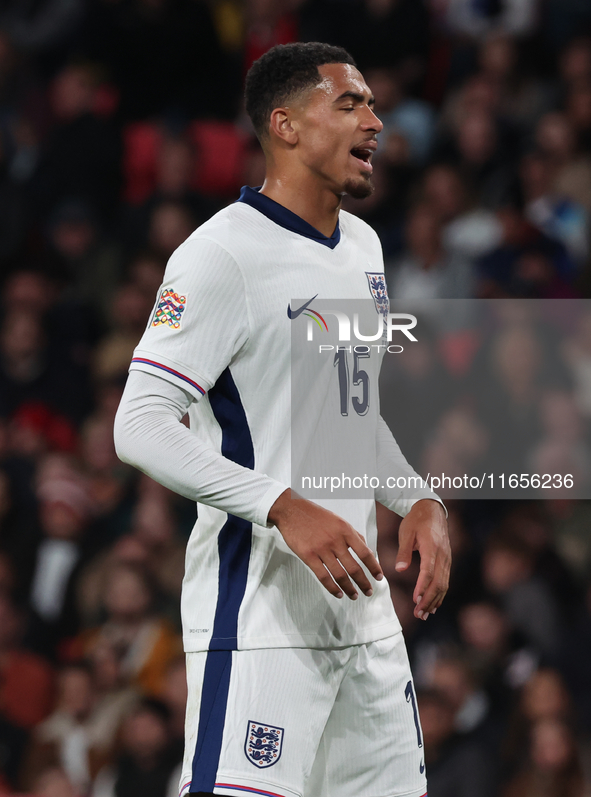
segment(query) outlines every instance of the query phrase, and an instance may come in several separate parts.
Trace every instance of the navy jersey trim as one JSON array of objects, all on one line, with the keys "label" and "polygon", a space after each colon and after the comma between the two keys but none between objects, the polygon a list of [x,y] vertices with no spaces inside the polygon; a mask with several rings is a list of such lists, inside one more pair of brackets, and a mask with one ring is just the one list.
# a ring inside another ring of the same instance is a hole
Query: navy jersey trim
[{"label": "navy jersey trim", "polygon": [[213,793],[217,775],[222,744],[230,682],[232,655],[232,650],[208,651],[204,672],[197,741],[192,766],[191,792],[202,792]]},{"label": "navy jersey trim", "polygon": [[333,249],[337,246],[341,238],[340,225],[338,221],[334,233],[329,237],[324,235],[314,227],[297,215],[272,199],[260,193],[260,187],[254,188],[243,186],[238,200],[253,207],[275,223],[289,230]]},{"label": "navy jersey trim", "polygon": [[[237,649],[238,614],[246,588],[252,540],[252,523],[229,513],[227,519],[218,536],[219,571],[217,604],[209,650],[230,650]],[[254,448],[246,416],[239,393],[227,367],[208,394],[211,408],[222,431],[221,452],[223,456],[244,467],[254,469]]]}]

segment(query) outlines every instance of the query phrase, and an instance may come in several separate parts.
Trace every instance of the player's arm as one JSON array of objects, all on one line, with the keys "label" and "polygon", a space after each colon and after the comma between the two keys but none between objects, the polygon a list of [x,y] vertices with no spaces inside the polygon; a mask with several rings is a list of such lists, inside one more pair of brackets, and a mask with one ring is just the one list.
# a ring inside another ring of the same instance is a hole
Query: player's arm
[{"label": "player's arm", "polygon": [[419,484],[419,477],[406,460],[385,422],[379,417],[377,439],[378,476],[382,485],[386,485],[388,477],[396,477],[396,484],[405,484],[403,488],[394,487],[390,489],[386,486],[376,491],[376,500],[404,518],[399,529],[399,549],[396,568],[399,572],[409,568],[413,551],[418,550],[420,557],[420,571],[413,595],[415,606],[414,615],[424,620],[440,606],[448,589],[451,564],[451,552],[447,527],[446,511],[436,493]]},{"label": "player's arm", "polygon": [[191,394],[174,384],[153,374],[135,370],[130,373],[115,420],[114,434],[117,454],[125,462],[134,466],[168,488],[188,498],[217,508],[263,526],[267,524],[268,513],[278,496],[286,490],[285,485],[263,474],[237,464],[219,453],[181,422],[194,398]]},{"label": "player's arm", "polygon": [[302,499],[292,500],[291,491],[282,484],[265,475],[234,463],[213,449],[180,421],[195,398],[180,387],[154,375],[140,371],[131,371],[115,420],[115,442],[118,455],[123,461],[133,465],[170,489],[188,498],[217,508],[263,526],[269,524],[276,525],[288,545],[315,574],[326,589],[338,598],[344,593],[354,600],[357,596],[354,583],[368,596],[372,592],[369,580],[350,550],[354,551],[375,578],[382,579],[381,568],[361,536],[346,522],[334,514],[309,501]]}]

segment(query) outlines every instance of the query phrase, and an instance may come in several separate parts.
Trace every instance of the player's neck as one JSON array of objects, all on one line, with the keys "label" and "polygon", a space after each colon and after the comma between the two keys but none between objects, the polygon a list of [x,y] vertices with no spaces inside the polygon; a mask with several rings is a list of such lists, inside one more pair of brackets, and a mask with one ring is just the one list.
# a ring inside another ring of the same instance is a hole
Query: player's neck
[{"label": "player's neck", "polygon": [[289,179],[268,174],[260,191],[263,194],[291,211],[307,222],[324,235],[329,237],[334,233],[338,220],[341,199],[327,188],[319,190],[318,185],[309,185],[306,181]]}]

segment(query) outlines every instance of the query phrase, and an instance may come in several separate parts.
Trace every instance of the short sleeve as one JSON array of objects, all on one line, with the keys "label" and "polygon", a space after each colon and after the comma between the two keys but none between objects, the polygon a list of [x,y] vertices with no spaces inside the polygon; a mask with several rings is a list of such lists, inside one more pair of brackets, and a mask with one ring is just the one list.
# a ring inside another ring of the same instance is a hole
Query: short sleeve
[{"label": "short sleeve", "polygon": [[164,281],[159,291],[145,331],[134,353],[130,368],[155,374],[188,391],[198,400],[216,383],[219,376],[248,339],[248,320],[244,279],[234,259],[225,249],[213,240],[192,235],[172,256],[167,266]]}]

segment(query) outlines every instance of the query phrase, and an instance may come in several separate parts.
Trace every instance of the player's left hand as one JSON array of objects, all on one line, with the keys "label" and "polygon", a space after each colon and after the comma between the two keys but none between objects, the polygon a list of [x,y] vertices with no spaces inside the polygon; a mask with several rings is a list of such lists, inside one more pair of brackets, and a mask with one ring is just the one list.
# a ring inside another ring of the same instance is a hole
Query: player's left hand
[{"label": "player's left hand", "polygon": [[431,499],[422,499],[416,503],[402,521],[399,528],[399,549],[395,569],[401,573],[409,567],[413,551],[417,550],[420,555],[420,571],[413,595],[415,605],[414,616],[425,621],[440,606],[448,589],[451,564],[451,552],[445,511],[440,503]]}]

